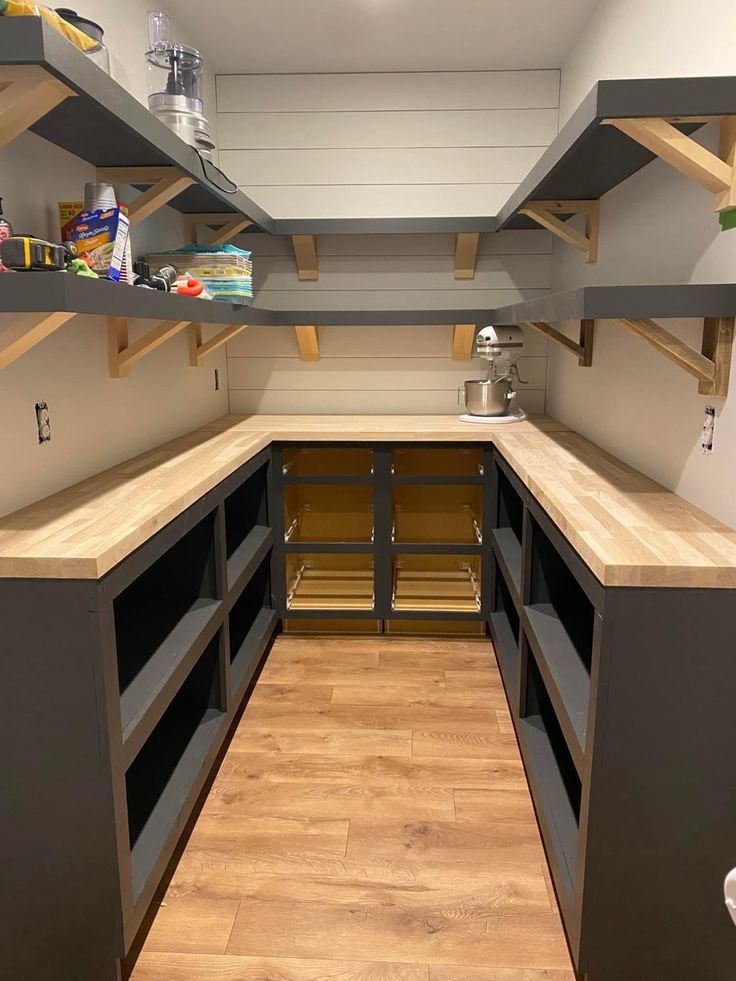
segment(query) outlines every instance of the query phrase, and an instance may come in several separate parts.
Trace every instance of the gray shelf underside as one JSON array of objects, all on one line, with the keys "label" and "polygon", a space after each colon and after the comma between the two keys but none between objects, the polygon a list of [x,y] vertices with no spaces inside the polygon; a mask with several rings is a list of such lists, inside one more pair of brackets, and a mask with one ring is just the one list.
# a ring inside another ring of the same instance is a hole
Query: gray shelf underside
[{"label": "gray shelf underside", "polygon": [[[736,113],[736,77],[603,80],[597,83],[534,167],[496,215],[460,216],[321,218],[274,218],[242,192],[230,196],[205,180],[197,154],[158,120],[121,85],[113,80],[40,18],[4,18],[0,32],[0,65],[39,64],[79,94],[64,101],[31,128],[35,133],[97,166],[177,166],[199,181],[170,203],[184,213],[208,212],[241,213],[271,234],[354,234],[492,232],[505,228],[539,228],[531,219],[516,214],[529,200],[598,198],[652,160],[654,155],[613,127],[599,125],[605,118],[623,118],[730,115]],[[703,123],[678,123],[679,129],[690,134]]]},{"label": "gray shelf underside", "polygon": [[657,285],[651,286],[589,286],[544,296],[501,308],[458,308],[419,310],[271,310],[256,306],[242,307],[216,301],[205,301],[56,272],[4,274],[0,280],[0,313],[31,313],[60,312],[145,319],[184,320],[209,324],[267,326],[292,326],[296,324],[312,324],[320,326],[415,326],[473,323],[517,324],[536,321],[550,323],[566,320],[632,318],[674,318],[736,315],[736,284]]}]

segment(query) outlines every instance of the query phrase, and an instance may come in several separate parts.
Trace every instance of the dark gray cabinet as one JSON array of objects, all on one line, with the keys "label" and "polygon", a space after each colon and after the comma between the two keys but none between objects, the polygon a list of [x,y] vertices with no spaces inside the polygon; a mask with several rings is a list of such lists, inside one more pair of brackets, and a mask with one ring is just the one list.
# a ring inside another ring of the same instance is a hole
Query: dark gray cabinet
[{"label": "dark gray cabinet", "polygon": [[731,590],[707,589],[602,587],[500,454],[494,451],[491,475],[492,548],[491,631],[573,959],[581,978],[590,981],[726,981],[734,976],[736,934],[723,904],[722,881],[736,861],[736,754],[732,751],[736,729],[736,598]]},{"label": "dark gray cabinet", "polygon": [[99,581],[29,579],[0,581],[0,699],[3,708],[2,771],[6,777],[0,805],[2,860],[0,955],[3,976],[33,981],[118,981],[120,967],[160,883],[279,621],[271,593],[273,536],[268,513],[269,451],[263,451],[158,532]]}]

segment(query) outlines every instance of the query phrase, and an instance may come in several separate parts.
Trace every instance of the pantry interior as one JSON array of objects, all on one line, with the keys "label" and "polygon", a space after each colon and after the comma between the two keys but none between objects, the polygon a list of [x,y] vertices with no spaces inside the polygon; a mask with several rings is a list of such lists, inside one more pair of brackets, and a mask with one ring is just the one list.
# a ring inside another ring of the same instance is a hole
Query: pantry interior
[{"label": "pantry interior", "polygon": [[[729,389],[736,297],[736,81],[726,38],[736,15],[720,0],[702,6],[646,0],[456,4],[328,0],[324,5],[226,3],[212,17],[190,0],[167,4],[177,55],[152,82],[148,5],[97,0],[58,20],[13,1],[0,10],[0,259],[0,451],[0,627],[7,789],[0,819],[6,862],[0,949],[8,974],[31,981],[140,981],[381,979],[387,981],[685,981],[730,978],[736,935],[729,913],[734,766],[731,754],[736,571],[736,417]],[[504,386],[497,418],[476,413],[465,382]],[[171,79],[201,56],[186,112]],[[87,51],[63,24],[105,32]],[[117,223],[101,258],[84,240]]]}]

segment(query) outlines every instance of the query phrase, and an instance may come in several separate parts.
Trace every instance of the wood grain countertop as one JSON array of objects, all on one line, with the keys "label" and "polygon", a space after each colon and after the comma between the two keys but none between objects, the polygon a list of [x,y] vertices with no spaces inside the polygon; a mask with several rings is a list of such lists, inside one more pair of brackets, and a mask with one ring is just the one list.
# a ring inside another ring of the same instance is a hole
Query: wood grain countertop
[{"label": "wood grain countertop", "polygon": [[0,519],[0,577],[99,579],[176,516],[275,440],[297,441],[494,442],[595,575],[605,586],[736,587],[736,532],[555,421],[543,416],[512,426],[491,427],[462,423],[450,416],[225,416],[194,432],[152,450]]}]

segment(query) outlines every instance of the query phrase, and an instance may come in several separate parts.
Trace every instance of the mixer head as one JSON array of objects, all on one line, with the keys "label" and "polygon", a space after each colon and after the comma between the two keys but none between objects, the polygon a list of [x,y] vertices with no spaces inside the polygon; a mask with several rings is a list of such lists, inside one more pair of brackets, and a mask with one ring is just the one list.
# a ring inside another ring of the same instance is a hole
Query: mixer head
[{"label": "mixer head", "polygon": [[523,345],[523,333],[520,327],[514,325],[508,326],[497,326],[488,325],[480,330],[476,336],[476,351],[477,355],[488,360],[489,364],[489,378],[496,380],[508,377],[515,369],[516,363],[521,353]]}]

